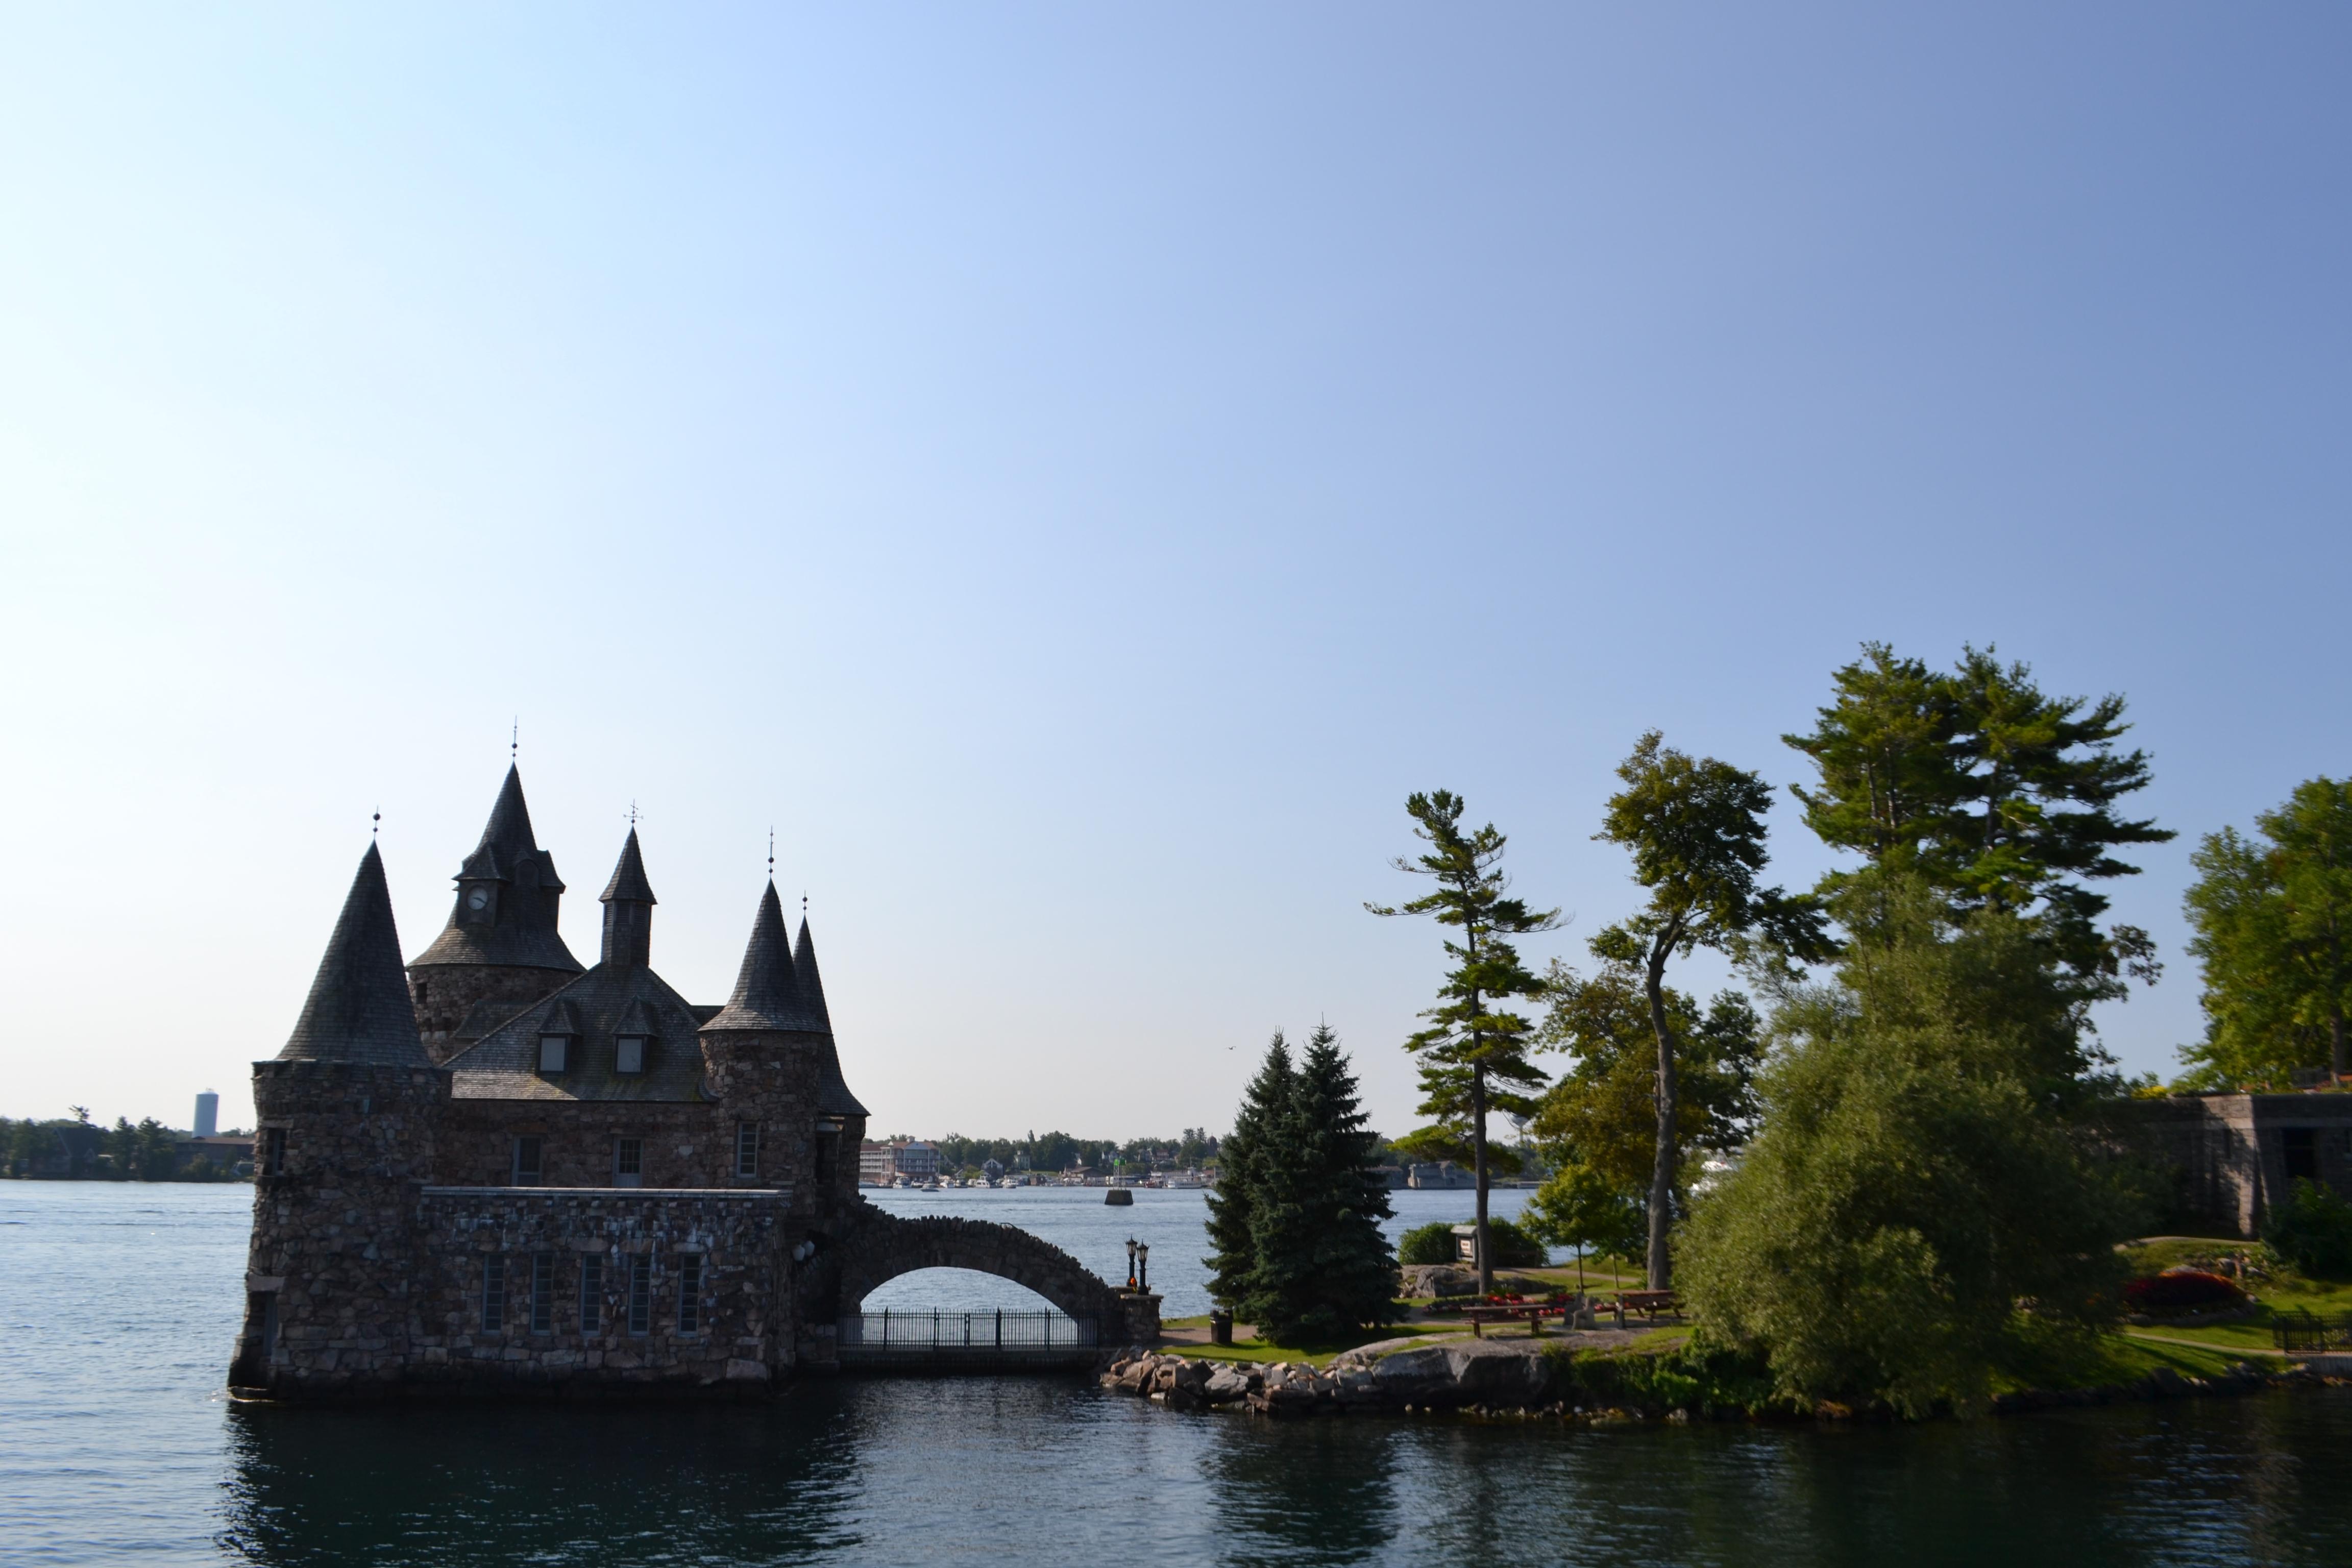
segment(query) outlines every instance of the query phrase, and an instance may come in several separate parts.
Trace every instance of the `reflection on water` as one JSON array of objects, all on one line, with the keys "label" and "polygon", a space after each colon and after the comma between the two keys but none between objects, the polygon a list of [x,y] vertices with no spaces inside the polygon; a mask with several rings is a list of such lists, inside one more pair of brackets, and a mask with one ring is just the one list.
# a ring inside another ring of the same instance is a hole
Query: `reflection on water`
[{"label": "reflection on water", "polygon": [[1904,1429],[1648,1426],[1599,1430],[1429,1418],[1267,1423],[1238,1415],[1178,1415],[1069,1379],[836,1380],[763,1405],[455,1405],[360,1412],[230,1407],[218,1395],[243,1260],[247,1193],[4,1184],[0,1201],[0,1558],[7,1563],[543,1564],[965,1563],[1049,1568],[1065,1563],[1746,1564],[2346,1564],[2352,1554],[2352,1391],[2195,1401]]},{"label": "reflection on water", "polygon": [[2337,1394],[2197,1402],[1900,1430],[1641,1426],[1600,1430],[1433,1418],[1269,1423],[1236,1415],[1180,1415],[1055,1379],[839,1381],[812,1385],[774,1407],[460,1406],[369,1413],[235,1410],[228,1508],[217,1543],[231,1555],[267,1564],[697,1563],[1103,1562],[1320,1564],[1460,1562],[1604,1563],[2331,1563],[2352,1562],[2352,1502],[2346,1498],[2352,1399]]}]

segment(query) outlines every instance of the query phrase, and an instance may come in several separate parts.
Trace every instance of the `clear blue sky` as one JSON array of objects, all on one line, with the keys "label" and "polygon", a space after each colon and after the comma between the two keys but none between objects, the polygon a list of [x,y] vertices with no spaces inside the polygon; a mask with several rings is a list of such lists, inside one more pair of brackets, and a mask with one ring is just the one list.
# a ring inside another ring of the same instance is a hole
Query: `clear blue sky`
[{"label": "clear blue sky", "polygon": [[[750,925],[772,823],[787,894],[811,893],[849,1077],[887,1131],[1130,1134],[1223,1123],[1265,1033],[1328,1017],[1355,1049],[1380,1127],[1412,1121],[1406,1034],[1439,971],[1433,931],[1360,909],[1402,891],[1407,791],[1449,784],[1511,835],[1519,890],[1576,918],[1533,955],[1569,954],[1633,900],[1620,854],[1590,841],[1614,763],[1643,728],[1792,783],[1802,760],[1782,746],[1865,637],[1939,661],[1990,641],[2064,692],[2125,691],[2157,772],[2145,808],[2181,833],[2116,900],[2165,944],[2168,977],[2103,1020],[2126,1067],[2164,1071],[2200,1026],[2179,904],[2194,836],[2250,816],[2347,755],[2348,16],[2338,6],[585,6],[8,7],[0,25],[0,730],[13,887],[0,905],[0,1112],[185,1117],[205,1085],[242,1119],[248,1062],[279,1047],[377,810],[407,950],[429,942],[495,791],[515,715],[536,823],[571,884],[566,934],[584,956],[631,800],[643,806],[658,967],[695,1000],[723,998]],[[1829,863],[1785,803],[1775,815],[1778,874],[1804,884]]]}]

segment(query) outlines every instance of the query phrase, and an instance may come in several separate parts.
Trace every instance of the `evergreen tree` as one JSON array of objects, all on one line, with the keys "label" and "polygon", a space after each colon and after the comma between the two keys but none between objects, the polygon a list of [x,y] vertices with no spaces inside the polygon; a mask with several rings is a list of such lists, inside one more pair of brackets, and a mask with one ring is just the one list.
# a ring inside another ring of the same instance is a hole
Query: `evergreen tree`
[{"label": "evergreen tree", "polygon": [[1295,1074],[1284,1034],[1276,1030],[1258,1073],[1247,1088],[1231,1134],[1219,1146],[1219,1179],[1207,1198],[1212,1254],[1203,1260],[1211,1271],[1208,1294],[1227,1310],[1243,1311],[1252,1290],[1258,1260],[1253,1227],[1263,1157],[1290,1110]]},{"label": "evergreen tree", "polygon": [[[2115,749],[2126,731],[2123,698],[2051,698],[2032,682],[2030,668],[1969,647],[1952,672],[1941,675],[1879,643],[1865,643],[1861,658],[1835,672],[1836,696],[1811,733],[1782,738],[1812,759],[1821,773],[1816,788],[1796,788],[1809,824],[1826,844],[1864,853],[1882,871],[1918,877],[1945,897],[1955,917],[1986,907],[2031,916],[2095,1001],[2122,994],[2121,975],[2154,980],[2153,943],[2135,926],[2096,929],[2108,901],[2082,883],[2137,873],[2109,852],[2121,846],[2168,842],[2173,833],[2116,814],[2118,800],[2150,782],[2147,753]],[[1820,891],[1836,897],[1853,879],[1850,872],[1826,878]]]},{"label": "evergreen tree", "polygon": [[1812,961],[1832,951],[1815,901],[1756,885],[1765,859],[1763,816],[1771,795],[1759,777],[1711,758],[1695,760],[1663,744],[1660,732],[1651,731],[1617,771],[1627,787],[1610,799],[1600,837],[1627,846],[1633,852],[1635,879],[1651,892],[1643,910],[1592,938],[1591,948],[1603,962],[1640,967],[1655,1047],[1654,1161],[1648,1197],[1648,1279],[1652,1289],[1665,1289],[1672,1280],[1669,1239],[1682,1143],[1677,1062],[1678,1037],[1667,1007],[1664,977],[1668,960],[1704,946],[1736,956],[1761,951]]},{"label": "evergreen tree", "polygon": [[1459,826],[1465,803],[1447,790],[1410,795],[1406,806],[1430,852],[1391,862],[1401,871],[1433,878],[1437,887],[1428,894],[1397,907],[1365,904],[1377,916],[1428,914],[1462,932],[1462,940],[1443,944],[1457,965],[1445,976],[1439,1005],[1422,1015],[1432,1026],[1408,1038],[1406,1048],[1421,1057],[1422,1111],[1434,1123],[1398,1142],[1400,1148],[1426,1156],[1466,1151],[1474,1166],[1480,1292],[1493,1289],[1488,1232],[1490,1173],[1499,1163],[1518,1169],[1517,1156],[1489,1142],[1488,1112],[1497,1110],[1522,1119],[1532,1114],[1546,1076],[1528,1058],[1535,1025],[1520,1014],[1489,1009],[1489,1003],[1540,994],[1542,982],[1526,968],[1509,937],[1556,930],[1559,911],[1531,911],[1524,900],[1506,896],[1508,881],[1498,867],[1507,840],[1491,824],[1466,834]]},{"label": "evergreen tree", "polygon": [[1255,1260],[1245,1307],[1263,1337],[1286,1342],[1328,1342],[1363,1325],[1392,1321],[1398,1277],[1396,1258],[1380,1226],[1391,1213],[1385,1183],[1370,1170],[1377,1142],[1360,1108],[1356,1079],[1328,1026],[1318,1026],[1290,1082],[1287,1104],[1260,1130],[1248,1221]]},{"label": "evergreen tree", "polygon": [[2207,1039],[2183,1054],[2203,1069],[2191,1079],[2204,1087],[2287,1087],[2294,1070],[2326,1064],[2335,1076],[2352,1072],[2346,1020],[2352,1008],[2352,784],[2322,776],[2300,784],[2285,805],[2255,818],[2260,842],[2226,828],[2204,839],[2193,858],[2200,876],[2185,899],[2197,935],[2189,947],[2203,964]]}]

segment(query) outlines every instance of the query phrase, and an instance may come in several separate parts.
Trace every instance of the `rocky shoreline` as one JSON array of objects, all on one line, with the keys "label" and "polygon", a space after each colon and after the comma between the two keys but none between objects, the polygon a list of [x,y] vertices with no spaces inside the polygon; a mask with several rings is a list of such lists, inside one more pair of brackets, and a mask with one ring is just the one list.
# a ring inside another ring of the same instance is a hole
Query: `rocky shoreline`
[{"label": "rocky shoreline", "polygon": [[[1524,1341],[1467,1340],[1432,1345],[1390,1341],[1347,1352],[1322,1368],[1297,1363],[1260,1365],[1158,1352],[1140,1345],[1108,1354],[1098,1376],[1100,1387],[1187,1411],[1228,1410],[1277,1418],[1322,1415],[1447,1414],[1553,1419],[1588,1423],[1758,1419],[1764,1413],[1688,1401],[1675,1403],[1594,1387],[1580,1376],[1570,1344]],[[2210,1378],[2189,1377],[2162,1367],[2130,1384],[2099,1388],[2021,1391],[1996,1396],[1991,1405],[1997,1414],[2342,1384],[2343,1366],[2290,1365],[2273,1371],[2248,1362]],[[1793,1409],[1769,1412],[1774,1418],[1834,1420],[1883,1417],[1886,1413],[1824,1402],[1808,1413]]]}]

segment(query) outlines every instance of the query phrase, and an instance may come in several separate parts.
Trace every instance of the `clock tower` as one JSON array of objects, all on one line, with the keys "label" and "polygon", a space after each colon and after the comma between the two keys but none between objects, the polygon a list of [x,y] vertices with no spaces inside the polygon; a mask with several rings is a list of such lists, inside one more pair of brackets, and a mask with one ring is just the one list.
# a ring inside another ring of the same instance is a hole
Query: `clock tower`
[{"label": "clock tower", "polygon": [[436,1064],[583,973],[583,967],[564,945],[557,927],[562,885],[549,854],[537,846],[517,768],[510,766],[480,841],[456,873],[457,894],[447,923],[435,942],[406,968],[422,1044]]}]

